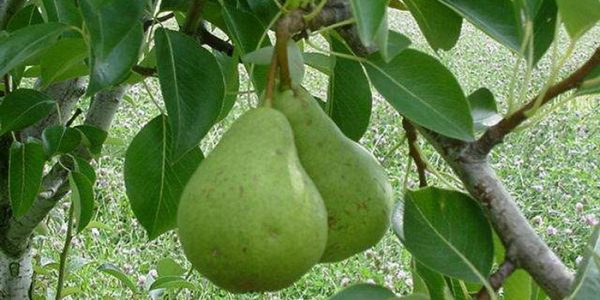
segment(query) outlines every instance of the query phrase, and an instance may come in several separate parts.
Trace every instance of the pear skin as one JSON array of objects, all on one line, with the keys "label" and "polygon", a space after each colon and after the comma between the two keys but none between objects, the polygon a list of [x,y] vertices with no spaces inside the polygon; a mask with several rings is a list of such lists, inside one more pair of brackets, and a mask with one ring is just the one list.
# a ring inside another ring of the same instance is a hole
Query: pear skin
[{"label": "pear skin", "polygon": [[186,255],[196,269],[216,285],[234,293],[273,291],[289,286],[297,280],[319,261],[325,248],[327,239],[327,212],[317,189],[302,167],[297,154],[290,125],[283,114],[271,108],[257,108],[249,111],[240,117],[224,135],[216,147],[200,165],[187,184],[182,196],[178,211],[178,233]]},{"label": "pear skin", "polygon": [[388,228],[393,204],[393,193],[384,170],[370,153],[360,145],[346,137],[308,92],[301,88],[279,92],[274,98],[274,108],[284,113],[292,126],[296,145],[301,163],[317,187],[325,203],[328,214],[328,240],[326,249],[321,261],[326,262],[340,261],[374,246],[383,236]]}]

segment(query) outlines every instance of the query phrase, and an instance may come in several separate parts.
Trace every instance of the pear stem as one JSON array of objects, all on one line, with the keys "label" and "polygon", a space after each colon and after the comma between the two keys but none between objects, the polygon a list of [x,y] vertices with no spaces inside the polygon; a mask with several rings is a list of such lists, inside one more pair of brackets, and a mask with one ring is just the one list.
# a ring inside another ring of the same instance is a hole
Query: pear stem
[{"label": "pear stem", "polygon": [[274,52],[272,58],[271,64],[269,69],[267,86],[266,89],[266,94],[265,101],[264,105],[267,107],[272,107],[273,105],[273,98],[275,86],[275,81],[277,73],[278,63],[278,56],[276,52]]},{"label": "pear stem", "polygon": [[290,19],[285,17],[280,20],[276,32],[276,40],[275,50],[277,54],[280,73],[281,85],[281,90],[286,90],[291,89],[292,84],[291,79],[289,68],[288,51],[288,43],[291,36],[289,28],[290,26]]}]

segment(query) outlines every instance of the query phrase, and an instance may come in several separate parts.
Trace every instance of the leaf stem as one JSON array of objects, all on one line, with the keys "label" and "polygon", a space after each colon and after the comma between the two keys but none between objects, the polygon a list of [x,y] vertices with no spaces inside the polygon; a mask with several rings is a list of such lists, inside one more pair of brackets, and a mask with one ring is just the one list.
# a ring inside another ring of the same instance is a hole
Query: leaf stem
[{"label": "leaf stem", "polygon": [[193,0],[187,12],[186,18],[182,30],[185,33],[189,35],[193,35],[196,31],[201,20],[201,15],[203,0]]},{"label": "leaf stem", "polygon": [[68,222],[67,229],[64,246],[60,256],[59,270],[57,286],[55,299],[59,300],[62,298],[61,296],[65,278],[66,274],[65,275],[66,269],[66,264],[68,256],[68,251],[70,247],[73,237],[72,233],[73,223],[73,204],[72,202],[69,209],[68,218]]}]

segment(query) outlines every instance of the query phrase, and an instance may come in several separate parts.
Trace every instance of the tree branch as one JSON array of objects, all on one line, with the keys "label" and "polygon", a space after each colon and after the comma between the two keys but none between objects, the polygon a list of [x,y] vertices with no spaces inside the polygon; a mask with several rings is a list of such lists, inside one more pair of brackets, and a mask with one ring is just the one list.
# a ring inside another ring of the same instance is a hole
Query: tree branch
[{"label": "tree branch", "polygon": [[423,160],[416,145],[417,141],[417,133],[415,127],[404,117],[402,123],[404,129],[406,133],[407,141],[409,148],[409,154],[414,162],[416,166],[419,178],[419,187],[425,187],[428,185],[425,170],[426,172],[426,164]]},{"label": "tree branch", "polygon": [[591,58],[572,74],[563,80],[552,86],[542,95],[538,95],[532,99],[517,111],[509,116],[505,117],[497,124],[489,128],[479,140],[474,144],[480,153],[487,154],[492,150],[494,146],[502,142],[505,136],[511,132],[521,124],[528,118],[527,113],[536,106],[536,102],[541,96],[541,101],[540,105],[544,105],[548,103],[553,99],[559,95],[566,92],[579,87],[586,77],[595,67],[600,65],[600,47],[595,50]]},{"label": "tree branch", "polygon": [[496,232],[502,241],[506,249],[506,257],[529,273],[539,286],[543,288],[552,299],[562,299],[568,295],[574,279],[573,274],[541,239],[525,218],[513,199],[487,161],[487,155],[483,154],[472,144],[445,137],[424,128],[418,127],[423,136],[434,146],[459,177],[470,194],[482,204]]},{"label": "tree branch", "polygon": [[218,51],[225,53],[229,56],[233,56],[234,49],[233,45],[223,40],[216,36],[206,29],[206,28],[203,24],[197,34],[198,38],[199,38],[201,43],[207,45],[211,48]]},{"label": "tree branch", "polygon": [[[26,250],[29,243],[31,234],[37,226],[48,214],[53,209],[57,202],[63,198],[69,190],[67,179],[68,172],[61,166],[57,164],[50,171],[42,180],[41,192],[27,213],[22,217],[18,219],[11,217],[7,224],[6,228],[0,228],[0,245],[4,253],[11,256],[18,256]],[[95,95],[87,114],[85,124],[93,126],[106,131],[108,130],[123,96],[128,86],[124,85],[108,90],[102,91]]]},{"label": "tree branch", "polygon": [[145,20],[143,23],[143,27],[145,33],[152,25],[156,24],[161,23],[168,20],[173,18],[176,15],[173,13],[169,13],[169,14],[159,17],[158,17],[155,19],[151,19]]},{"label": "tree branch", "polygon": [[[490,284],[494,290],[494,291],[498,291],[503,285],[506,279],[516,270],[516,266],[513,262],[509,260],[505,260],[494,274],[491,275],[489,280]],[[486,288],[484,286],[478,293],[475,297],[475,299],[480,300],[489,300],[490,296]]]}]

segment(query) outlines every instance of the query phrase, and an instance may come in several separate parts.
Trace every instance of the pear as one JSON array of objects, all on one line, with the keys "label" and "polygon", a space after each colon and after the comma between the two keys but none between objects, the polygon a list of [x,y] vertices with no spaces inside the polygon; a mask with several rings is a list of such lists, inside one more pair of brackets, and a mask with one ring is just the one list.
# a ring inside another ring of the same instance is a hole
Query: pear
[{"label": "pear", "polygon": [[323,202],[316,187],[301,166],[294,143],[291,127],[283,114],[271,108],[255,108],[240,117],[223,136],[220,142],[200,165],[187,184],[182,195],[177,218],[179,236],[186,256],[197,270],[218,286],[234,293],[272,291],[279,290],[292,284],[320,260],[327,241],[327,213]]},{"label": "pear", "polygon": [[373,246],[383,237],[389,225],[393,203],[393,193],[384,170],[370,153],[360,145],[346,137],[331,119],[325,113],[314,98],[307,91],[301,89],[282,91],[274,97],[273,107],[284,113],[292,126],[296,145],[301,163],[317,187],[325,203],[328,214],[328,240],[326,249],[321,262],[334,262],[342,260]]}]

